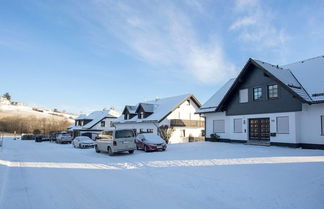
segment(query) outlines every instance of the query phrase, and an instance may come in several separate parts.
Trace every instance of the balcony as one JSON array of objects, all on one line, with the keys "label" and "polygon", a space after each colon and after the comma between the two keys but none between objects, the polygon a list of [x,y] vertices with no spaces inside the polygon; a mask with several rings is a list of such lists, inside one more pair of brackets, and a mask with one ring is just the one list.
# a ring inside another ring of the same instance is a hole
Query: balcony
[{"label": "balcony", "polygon": [[171,119],[170,122],[170,126],[173,127],[180,127],[197,128],[203,128],[204,126],[204,121],[202,120],[187,120],[175,119]]}]

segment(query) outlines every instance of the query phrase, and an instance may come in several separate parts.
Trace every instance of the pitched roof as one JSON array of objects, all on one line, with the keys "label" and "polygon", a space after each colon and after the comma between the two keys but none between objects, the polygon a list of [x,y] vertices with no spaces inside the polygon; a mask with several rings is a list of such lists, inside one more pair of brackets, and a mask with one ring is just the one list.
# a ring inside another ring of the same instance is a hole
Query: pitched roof
[{"label": "pitched roof", "polygon": [[230,80],[207,101],[200,109],[197,113],[214,112],[223,102],[228,93],[232,91],[233,87],[237,84],[240,76],[245,69],[248,64],[253,63],[261,68],[280,81],[288,89],[294,94],[298,96],[303,102],[309,103],[313,103],[324,102],[324,56],[319,56],[307,60],[301,61],[294,63],[280,66],[271,64],[255,59],[250,58],[249,60],[239,75],[235,80],[233,79]]},{"label": "pitched roof", "polygon": [[203,113],[210,112],[214,112],[221,101],[227,92],[234,82],[235,80],[236,79],[232,78],[223,85],[208,101],[202,105],[202,107],[195,113]]},{"label": "pitched roof", "polygon": [[154,110],[154,104],[146,103],[140,103],[137,108],[136,111],[137,111],[140,106],[142,107],[145,112],[152,113]]},{"label": "pitched roof", "polygon": [[294,92],[302,98],[303,100],[311,102],[312,100],[312,98],[311,98],[303,87],[302,85],[296,78],[291,70],[287,68],[283,68],[278,66],[272,65],[268,63],[257,60],[253,60],[257,63],[263,68],[274,76],[278,79],[284,84],[288,87]]},{"label": "pitched roof", "polygon": [[324,56],[320,56],[306,60],[290,64],[281,66],[283,68],[289,69],[307,92],[311,98],[312,101],[324,101],[324,95],[322,96],[312,96],[315,94],[323,94],[324,92]]},{"label": "pitched roof", "polygon": [[[145,104],[145,108],[149,108],[153,108],[153,111],[153,113],[146,118],[142,119],[138,119],[138,117],[133,117],[132,119],[126,120],[125,120],[123,116],[121,116],[117,119],[112,122],[115,123],[124,123],[145,122],[149,122],[154,121],[158,122],[162,120],[170,114],[171,112],[185,101],[190,98],[200,107],[201,106],[198,100],[191,94],[186,94],[184,95],[183,95],[171,97],[159,99],[154,100],[143,103],[139,103],[141,104]],[[152,111],[151,109],[148,111]]]},{"label": "pitched roof", "polygon": [[126,105],[122,113],[123,114],[124,114],[126,110],[131,114],[136,114],[136,112],[137,106]]},{"label": "pitched roof", "polygon": [[95,111],[93,112],[88,115],[82,114],[75,120],[91,120],[91,121],[83,126],[74,126],[68,128],[70,129],[78,130],[83,129],[89,129],[91,128],[105,118],[115,118],[119,117],[120,114],[114,110],[110,109],[111,110]]}]

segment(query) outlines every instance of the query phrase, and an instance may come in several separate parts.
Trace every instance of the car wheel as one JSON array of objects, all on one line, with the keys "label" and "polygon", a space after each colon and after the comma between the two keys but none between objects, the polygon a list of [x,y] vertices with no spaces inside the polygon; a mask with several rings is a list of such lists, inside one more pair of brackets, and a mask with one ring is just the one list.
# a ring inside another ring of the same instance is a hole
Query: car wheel
[{"label": "car wheel", "polygon": [[76,148],[76,146],[73,142],[73,147]]},{"label": "car wheel", "polygon": [[128,150],[129,154],[133,154],[134,152],[134,150],[129,150],[129,152]]},{"label": "car wheel", "polygon": [[161,150],[163,151],[167,150],[165,149],[165,148]]},{"label": "car wheel", "polygon": [[113,156],[114,154],[111,148],[109,146],[108,148],[108,152],[109,156]]},{"label": "car wheel", "polygon": [[95,145],[95,151],[98,153],[100,153],[100,150],[99,150],[97,145]]},{"label": "car wheel", "polygon": [[79,144],[79,148],[82,148],[82,146],[83,145]]},{"label": "car wheel", "polygon": [[137,146],[136,144],[136,149],[139,150],[138,144]]},{"label": "car wheel", "polygon": [[148,149],[146,145],[144,145],[144,151],[147,152],[148,152]]}]

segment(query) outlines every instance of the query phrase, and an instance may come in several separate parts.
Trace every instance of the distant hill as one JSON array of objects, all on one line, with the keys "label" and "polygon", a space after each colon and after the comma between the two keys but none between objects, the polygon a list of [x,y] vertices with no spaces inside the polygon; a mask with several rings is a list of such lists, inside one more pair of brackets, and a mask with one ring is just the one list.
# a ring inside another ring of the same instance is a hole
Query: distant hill
[{"label": "distant hill", "polygon": [[37,107],[32,107],[24,105],[14,105],[10,104],[8,105],[0,104],[0,119],[6,117],[11,116],[30,117],[34,117],[40,119],[44,118],[47,119],[63,120],[67,120],[72,123],[77,116],[72,114],[59,112],[55,112],[51,110],[46,109]]},{"label": "distant hill", "polygon": [[77,116],[76,115],[54,111],[43,108],[26,106],[21,103],[3,104],[0,103],[0,131],[12,133],[16,131],[16,133],[29,133],[39,130],[42,134],[47,134],[53,131],[59,131],[66,130],[67,127],[72,124]]}]

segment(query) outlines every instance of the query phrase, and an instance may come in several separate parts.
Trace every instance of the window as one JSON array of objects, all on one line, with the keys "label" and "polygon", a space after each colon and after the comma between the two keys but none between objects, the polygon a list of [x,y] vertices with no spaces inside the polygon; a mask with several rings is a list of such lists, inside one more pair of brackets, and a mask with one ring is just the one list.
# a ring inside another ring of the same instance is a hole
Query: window
[{"label": "window", "polygon": [[253,100],[260,100],[262,97],[262,88],[260,87],[256,88],[253,88]]},{"label": "window", "polygon": [[140,133],[146,133],[145,129],[140,129]]},{"label": "window", "polygon": [[287,116],[283,116],[285,117],[277,117],[277,133],[280,134],[289,134],[289,117]]},{"label": "window", "polygon": [[321,134],[324,135],[324,115],[321,115]]},{"label": "window", "polygon": [[234,133],[242,133],[242,119],[234,119]]},{"label": "window", "polygon": [[98,138],[103,139],[112,139],[113,137],[113,132],[111,131],[107,131],[105,132],[101,132],[98,136]]},{"label": "window", "polygon": [[105,127],[105,121],[101,121],[101,127]]},{"label": "window", "polygon": [[144,112],[140,112],[140,119],[143,119],[144,117]]},{"label": "window", "polygon": [[268,97],[269,99],[278,98],[278,85],[269,85],[268,88]]},{"label": "window", "polygon": [[216,133],[224,133],[225,131],[225,121],[223,120],[214,120],[213,123],[213,132]]},{"label": "window", "polygon": [[118,138],[130,138],[135,136],[133,131],[131,130],[118,130],[115,132],[115,136],[116,140]]},{"label": "window", "polygon": [[153,133],[153,129],[147,129],[147,133]]},{"label": "window", "polygon": [[239,92],[239,101],[240,103],[244,103],[248,102],[248,89],[241,89]]},{"label": "window", "polygon": [[186,130],[184,128],[181,132],[181,137],[186,137]]},{"label": "window", "polygon": [[129,120],[130,119],[130,115],[128,114],[125,115],[125,120]]}]

